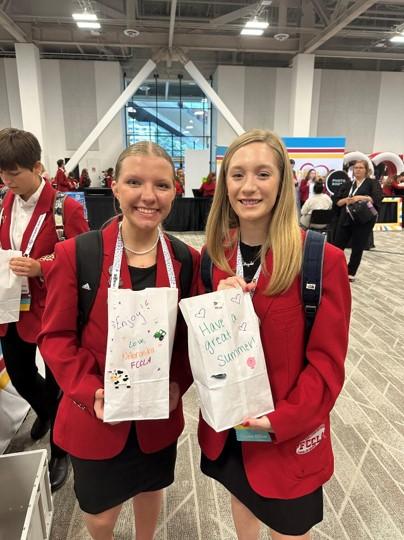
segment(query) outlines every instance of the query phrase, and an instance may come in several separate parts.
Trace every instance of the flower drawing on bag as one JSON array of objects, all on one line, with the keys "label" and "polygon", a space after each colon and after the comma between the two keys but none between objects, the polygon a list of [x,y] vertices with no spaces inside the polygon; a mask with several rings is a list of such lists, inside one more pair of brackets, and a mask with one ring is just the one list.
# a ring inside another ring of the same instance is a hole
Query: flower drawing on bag
[{"label": "flower drawing on bag", "polygon": [[127,388],[131,388],[130,379],[128,372],[124,369],[114,369],[108,372],[110,375],[110,380],[115,388],[117,389],[122,386]]},{"label": "flower drawing on bag", "polygon": [[254,369],[256,366],[256,361],[254,357],[249,357],[248,359],[247,357],[246,363],[249,368]]}]

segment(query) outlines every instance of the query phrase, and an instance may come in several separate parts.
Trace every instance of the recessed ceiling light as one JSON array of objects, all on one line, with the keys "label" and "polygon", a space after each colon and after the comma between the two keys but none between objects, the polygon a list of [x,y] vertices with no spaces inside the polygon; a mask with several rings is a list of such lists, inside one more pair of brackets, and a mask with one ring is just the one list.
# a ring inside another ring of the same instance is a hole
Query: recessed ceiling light
[{"label": "recessed ceiling light", "polygon": [[201,110],[196,110],[194,113],[195,116],[203,116],[204,112]]},{"label": "recessed ceiling light", "polygon": [[241,35],[258,36],[262,36],[264,32],[264,30],[260,29],[255,29],[243,28],[240,33]]},{"label": "recessed ceiling light", "polygon": [[134,38],[140,35],[140,33],[138,30],[129,28],[123,31],[124,35],[131,38]]},{"label": "recessed ceiling light", "polygon": [[183,132],[184,134],[188,134],[191,133],[187,130],[184,130]]},{"label": "recessed ceiling light", "polygon": [[245,24],[245,28],[264,29],[268,28],[269,24],[268,22],[262,21],[252,20],[254,21],[249,21]]},{"label": "recessed ceiling light", "polygon": [[84,12],[82,13],[73,13],[72,16],[74,20],[85,21],[97,21],[98,19],[97,15],[92,13]]},{"label": "recessed ceiling light", "polygon": [[85,29],[100,29],[101,27],[100,23],[99,22],[81,21],[77,21],[76,25],[77,23],[78,28]]},{"label": "recessed ceiling light", "polygon": [[390,38],[390,41],[394,43],[404,43],[404,35],[397,35]]},{"label": "recessed ceiling light", "polygon": [[284,41],[288,39],[289,39],[290,35],[286,33],[279,33],[275,35],[274,34],[274,39],[275,39],[279,41]]}]

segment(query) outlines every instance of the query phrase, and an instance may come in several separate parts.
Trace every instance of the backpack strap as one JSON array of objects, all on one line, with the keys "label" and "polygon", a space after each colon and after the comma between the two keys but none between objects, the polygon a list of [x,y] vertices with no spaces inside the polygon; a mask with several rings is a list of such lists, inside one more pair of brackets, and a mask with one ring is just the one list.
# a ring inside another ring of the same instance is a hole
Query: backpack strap
[{"label": "backpack strap", "polygon": [[302,300],[305,314],[306,330],[306,341],[308,340],[315,318],[318,307],[321,301],[322,289],[322,278],[323,262],[326,236],[308,229],[305,239],[303,253],[303,261],[301,274]]},{"label": "backpack strap", "polygon": [[77,280],[78,302],[78,328],[82,329],[86,324],[99,287],[102,269],[103,259],[103,240],[101,231],[96,230],[78,235],[75,239],[76,245],[76,266]]},{"label": "backpack strap", "polygon": [[201,262],[200,271],[202,282],[204,286],[206,293],[212,292],[213,287],[212,283],[213,271],[213,264],[211,259],[205,246],[205,248],[202,253],[201,258]]},{"label": "backpack strap", "polygon": [[171,244],[175,257],[181,264],[180,278],[181,298],[186,298],[190,295],[193,273],[193,261],[192,256],[186,244],[174,236],[164,233],[169,240]]},{"label": "backpack strap", "polygon": [[67,195],[65,193],[57,191],[54,199],[53,212],[54,220],[55,224],[55,228],[58,239],[59,242],[65,240],[64,221],[64,203]]}]

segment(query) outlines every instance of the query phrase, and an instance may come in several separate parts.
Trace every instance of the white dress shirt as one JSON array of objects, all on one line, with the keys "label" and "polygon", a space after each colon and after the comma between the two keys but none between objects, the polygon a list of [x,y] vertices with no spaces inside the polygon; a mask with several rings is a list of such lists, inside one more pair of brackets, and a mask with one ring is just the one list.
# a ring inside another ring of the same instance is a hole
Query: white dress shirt
[{"label": "white dress shirt", "polygon": [[15,196],[12,209],[10,232],[10,240],[12,248],[16,250],[20,250],[22,239],[25,231],[34,212],[35,208],[46,182],[42,179],[38,188],[26,202],[18,195]]}]

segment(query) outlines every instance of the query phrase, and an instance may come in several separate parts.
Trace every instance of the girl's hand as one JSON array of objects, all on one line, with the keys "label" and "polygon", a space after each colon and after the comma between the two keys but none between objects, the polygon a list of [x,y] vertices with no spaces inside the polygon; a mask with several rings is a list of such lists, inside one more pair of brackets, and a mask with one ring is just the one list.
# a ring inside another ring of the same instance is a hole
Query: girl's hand
[{"label": "girl's hand", "polygon": [[41,264],[36,260],[32,258],[28,257],[16,257],[11,259],[10,258],[9,268],[18,276],[22,276],[31,278],[36,277],[42,277]]},{"label": "girl's hand", "polygon": [[93,406],[95,414],[98,419],[103,420],[104,416],[104,389],[102,388],[98,388],[95,393],[94,406]]},{"label": "girl's hand", "polygon": [[263,416],[258,418],[245,418],[242,424],[244,427],[248,427],[250,429],[258,431],[273,432],[271,424],[267,416]]},{"label": "girl's hand", "polygon": [[255,282],[246,283],[244,279],[238,276],[233,276],[220,281],[217,289],[218,291],[227,289],[236,288],[241,288],[245,292],[250,292],[254,290],[256,286]]}]

